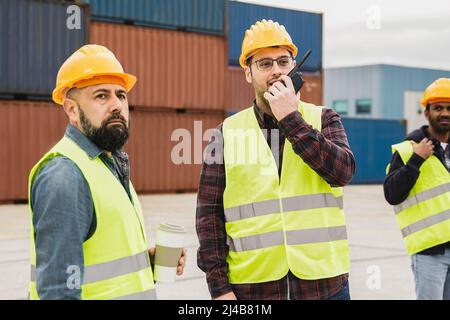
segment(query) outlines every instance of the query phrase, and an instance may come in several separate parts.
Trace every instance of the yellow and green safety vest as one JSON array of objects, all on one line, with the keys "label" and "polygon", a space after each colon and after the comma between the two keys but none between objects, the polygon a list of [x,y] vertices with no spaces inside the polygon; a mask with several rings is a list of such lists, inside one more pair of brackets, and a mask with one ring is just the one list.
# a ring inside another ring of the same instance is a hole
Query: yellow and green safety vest
[{"label": "yellow and green safety vest", "polygon": [[[83,244],[84,264],[84,274],[81,285],[82,299],[156,299],[152,271],[148,254],[142,211],[138,197],[130,182],[131,201],[122,185],[98,156],[92,159],[70,138],[64,137],[32,168],[29,178],[29,200],[31,195],[31,186],[36,175],[44,164],[57,155],[62,155],[72,160],[78,167],[89,185],[95,210],[97,224],[94,234]],[[31,222],[31,278],[29,290],[30,299],[39,299],[36,287],[36,260],[35,235],[33,224]],[[32,217],[33,212],[29,201],[30,212]],[[82,266],[77,266],[80,270]]]},{"label": "yellow and green safety vest", "polygon": [[[394,207],[395,214],[409,255],[414,254],[443,243],[450,241],[450,173],[436,156],[432,155],[420,166],[420,174],[415,184],[404,201]],[[405,165],[413,154],[413,147],[410,141],[406,141],[392,146],[392,153],[398,152]]]},{"label": "yellow and green safety vest", "polygon": [[[229,252],[227,259],[229,266],[229,281],[234,284],[267,282],[280,279],[290,270],[300,279],[319,279],[337,276],[349,272],[349,250],[343,206],[342,188],[333,188],[301,159],[294,151],[290,142],[285,140],[280,180],[275,160],[255,116],[253,108],[248,108],[226,119],[223,125],[225,170],[226,174],[226,186],[223,197],[227,237]],[[311,104],[300,102],[299,110],[304,119],[320,132],[322,108]]]}]

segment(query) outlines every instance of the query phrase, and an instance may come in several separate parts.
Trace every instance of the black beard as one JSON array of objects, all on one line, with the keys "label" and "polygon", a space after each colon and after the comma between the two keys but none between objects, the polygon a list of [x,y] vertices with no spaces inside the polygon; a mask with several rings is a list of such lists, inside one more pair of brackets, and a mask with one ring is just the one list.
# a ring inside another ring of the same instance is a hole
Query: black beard
[{"label": "black beard", "polygon": [[438,119],[432,118],[430,116],[429,121],[430,127],[432,127],[435,132],[439,134],[445,134],[449,132],[450,130],[450,129],[448,126],[446,127],[440,125],[438,121],[442,119]]},{"label": "black beard", "polygon": [[[129,135],[129,125],[127,128],[125,118],[118,113],[115,113],[105,120],[104,120],[99,128],[94,127],[92,124],[87,118],[81,108],[79,108],[80,112],[80,123],[83,130],[86,136],[101,149],[106,151],[113,152],[121,149],[128,139]],[[119,124],[110,125],[108,128],[108,123],[113,120],[119,120],[123,123]]]}]

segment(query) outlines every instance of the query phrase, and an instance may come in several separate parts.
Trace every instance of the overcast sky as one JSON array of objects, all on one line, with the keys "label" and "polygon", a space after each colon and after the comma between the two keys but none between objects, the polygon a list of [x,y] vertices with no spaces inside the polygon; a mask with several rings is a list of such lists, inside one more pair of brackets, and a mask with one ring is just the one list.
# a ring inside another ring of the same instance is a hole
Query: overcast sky
[{"label": "overcast sky", "polygon": [[324,21],[324,41],[323,62],[324,68],[379,63],[386,63],[407,66],[450,70],[450,0],[303,0],[240,0],[244,2],[274,6],[292,9],[319,12],[323,13]]}]

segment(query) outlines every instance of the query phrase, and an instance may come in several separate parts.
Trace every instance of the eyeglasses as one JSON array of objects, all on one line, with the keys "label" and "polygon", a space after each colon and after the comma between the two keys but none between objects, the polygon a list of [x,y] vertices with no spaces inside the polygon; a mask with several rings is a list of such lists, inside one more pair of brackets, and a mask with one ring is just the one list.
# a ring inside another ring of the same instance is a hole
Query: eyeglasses
[{"label": "eyeglasses", "polygon": [[279,67],[279,68],[283,69],[288,68],[292,66],[293,58],[290,56],[282,56],[280,57],[275,59],[269,58],[265,58],[252,62],[252,64],[255,63],[259,71],[266,71],[271,70],[273,66],[273,62],[276,61]]}]

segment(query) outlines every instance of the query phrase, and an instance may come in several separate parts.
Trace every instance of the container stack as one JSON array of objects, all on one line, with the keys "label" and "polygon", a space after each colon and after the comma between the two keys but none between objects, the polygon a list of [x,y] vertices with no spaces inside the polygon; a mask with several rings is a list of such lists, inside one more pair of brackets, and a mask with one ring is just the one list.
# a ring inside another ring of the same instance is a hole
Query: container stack
[{"label": "container stack", "polygon": [[[151,1],[103,0],[89,0],[91,11],[91,21],[89,33],[89,42],[106,46],[115,54],[127,72],[137,76],[138,82],[128,96],[131,109],[132,130],[127,148],[130,157],[132,179],[137,191],[141,193],[195,191],[198,186],[202,159],[195,161],[195,143],[200,143],[203,148],[208,141],[203,141],[203,132],[216,126],[222,122],[225,116],[225,101],[227,43],[224,30],[224,15],[226,2],[222,0],[155,0]],[[191,157],[183,158],[187,161],[177,165],[172,158],[172,149],[180,143],[191,148]],[[171,136],[176,129],[187,130],[190,136],[190,141],[183,141],[184,137],[172,142]],[[196,123],[202,127],[202,133],[195,135],[194,127]]]},{"label": "container stack", "polygon": [[1,162],[0,171],[0,202],[23,200],[27,199],[28,174],[32,167],[64,133],[67,122],[67,118],[61,108],[51,102],[51,95],[59,67],[71,53],[87,42],[88,6],[82,4],[78,5],[80,19],[73,25],[67,24],[67,5],[57,1],[1,0],[0,5],[0,34],[1,38],[0,53],[0,129]]},{"label": "container stack", "polygon": [[276,20],[285,25],[299,48],[299,57],[310,47],[314,52],[303,67],[306,83],[302,91],[303,100],[318,104],[322,102],[322,15],[221,0],[82,0],[73,1],[51,0],[1,0],[0,5],[0,34],[2,38],[0,49],[0,144],[2,148],[0,174],[0,202],[23,201],[27,199],[28,174],[33,165],[62,137],[68,121],[63,109],[52,102],[51,97],[59,67],[72,53],[85,44],[99,44],[108,47],[117,57],[127,72],[138,76],[137,84],[129,94],[131,134],[125,150],[130,154],[132,180],[139,193],[196,191],[198,185],[203,151],[208,139],[206,131],[219,125],[228,113],[241,110],[251,105],[254,97],[253,89],[245,80],[243,72],[237,63],[245,30],[256,21],[264,18]]},{"label": "container stack", "polygon": [[245,76],[243,70],[239,65],[239,57],[241,53],[242,42],[246,30],[257,21],[263,19],[276,21],[285,26],[291,36],[292,40],[299,50],[296,60],[298,61],[310,47],[313,52],[302,67],[303,74],[303,78],[306,82],[301,90],[301,99],[306,102],[322,105],[322,99],[323,95],[322,88],[322,14],[299,11],[252,4],[234,1],[228,1],[228,64],[227,109],[228,113],[233,113],[251,106],[254,98],[254,94],[253,87],[246,82]]}]

